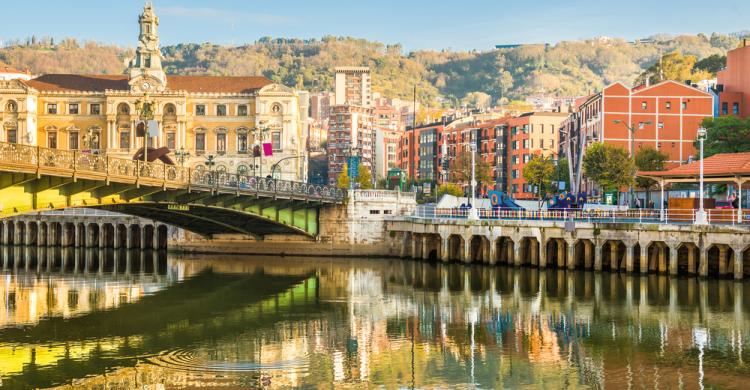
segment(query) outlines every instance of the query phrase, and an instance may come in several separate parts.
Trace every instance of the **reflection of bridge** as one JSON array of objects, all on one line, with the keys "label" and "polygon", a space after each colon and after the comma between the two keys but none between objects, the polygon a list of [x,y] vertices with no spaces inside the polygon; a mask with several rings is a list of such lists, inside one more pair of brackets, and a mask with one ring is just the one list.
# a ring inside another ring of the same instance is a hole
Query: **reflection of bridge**
[{"label": "reflection of bridge", "polygon": [[332,187],[218,172],[197,170],[154,162],[150,163],[75,151],[58,150],[18,144],[0,143],[0,216],[9,216],[36,211],[74,207],[89,207],[105,209],[156,220],[205,235],[220,234],[243,234],[257,237],[269,234],[301,234],[315,236],[318,232],[318,213],[323,205],[341,203],[344,196],[343,191]]},{"label": "reflection of bridge", "polygon": [[300,276],[270,276],[263,273],[226,275],[206,271],[170,288],[142,298],[138,302],[111,310],[94,312],[73,318],[54,318],[44,319],[34,326],[22,328],[8,328],[0,330],[0,342],[16,343],[28,341],[42,347],[29,346],[31,354],[17,354],[18,358],[28,357],[20,371],[8,373],[3,381],[3,387],[15,388],[42,387],[71,382],[70,380],[105,373],[108,368],[134,366],[144,357],[172,350],[194,346],[203,342],[213,343],[253,329],[271,328],[283,317],[296,318],[300,316],[309,318],[320,310],[317,295],[317,279]]}]

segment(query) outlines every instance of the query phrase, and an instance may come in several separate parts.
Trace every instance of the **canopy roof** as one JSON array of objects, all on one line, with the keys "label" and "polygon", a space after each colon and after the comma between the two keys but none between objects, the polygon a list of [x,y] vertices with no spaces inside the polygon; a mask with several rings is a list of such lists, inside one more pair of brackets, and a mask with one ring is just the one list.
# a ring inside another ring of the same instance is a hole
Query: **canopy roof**
[{"label": "canopy roof", "polygon": [[[704,166],[704,179],[709,178],[713,181],[718,181],[715,179],[724,179],[727,181],[735,181],[740,178],[750,179],[750,152],[743,153],[724,153],[718,154],[708,157],[703,160]],[[651,178],[656,180],[671,181],[688,181],[693,180],[698,181],[700,177],[700,161],[695,161],[691,163],[679,166],[670,170],[662,171],[639,171],[636,176]]]}]

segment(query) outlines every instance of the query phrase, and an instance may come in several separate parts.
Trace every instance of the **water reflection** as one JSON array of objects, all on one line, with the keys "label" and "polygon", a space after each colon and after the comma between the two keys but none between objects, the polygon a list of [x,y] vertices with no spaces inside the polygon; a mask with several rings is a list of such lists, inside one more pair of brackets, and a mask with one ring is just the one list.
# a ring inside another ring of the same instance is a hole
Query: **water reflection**
[{"label": "water reflection", "polygon": [[613,274],[439,265],[389,260],[349,260],[203,256],[178,257],[148,252],[104,252],[3,248],[3,304],[0,308],[0,372],[3,388],[42,387],[71,384],[77,387],[134,387],[166,383],[176,387],[209,386],[343,386],[504,388],[542,385],[551,388],[716,387],[741,388],[747,375],[748,303],[743,300],[749,287],[745,283]]}]

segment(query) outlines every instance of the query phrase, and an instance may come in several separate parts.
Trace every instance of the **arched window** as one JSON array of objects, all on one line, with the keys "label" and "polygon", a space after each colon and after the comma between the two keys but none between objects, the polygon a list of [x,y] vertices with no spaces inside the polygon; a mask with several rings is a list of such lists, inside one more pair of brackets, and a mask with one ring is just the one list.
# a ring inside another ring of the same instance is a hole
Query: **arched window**
[{"label": "arched window", "polygon": [[128,104],[126,103],[120,103],[118,106],[117,110],[117,114],[122,115],[129,115],[130,113],[130,108]]},{"label": "arched window", "polygon": [[274,103],[271,107],[271,112],[274,114],[280,114],[282,113],[282,109],[281,104],[277,103]]},{"label": "arched window", "polygon": [[249,171],[249,167],[243,164],[241,164],[237,166],[237,170],[236,171],[238,175],[247,175]]}]

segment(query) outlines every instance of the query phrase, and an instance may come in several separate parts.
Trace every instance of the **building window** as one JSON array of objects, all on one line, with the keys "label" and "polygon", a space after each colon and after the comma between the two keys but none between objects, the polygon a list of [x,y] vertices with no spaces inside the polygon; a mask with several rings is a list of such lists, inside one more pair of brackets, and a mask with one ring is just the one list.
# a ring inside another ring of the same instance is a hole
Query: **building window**
[{"label": "building window", "polygon": [[57,132],[53,131],[49,131],[47,135],[47,147],[52,149],[56,149],[57,147]]},{"label": "building window", "polygon": [[647,108],[647,103],[646,101],[642,101],[641,106],[643,110],[646,110]]},{"label": "building window", "polygon": [[100,115],[101,113],[101,108],[100,104],[91,104],[90,107],[90,115]]},{"label": "building window", "polygon": [[237,149],[238,153],[247,153],[248,149],[248,138],[247,133],[241,133],[237,135]]},{"label": "building window", "polygon": [[528,163],[530,160],[530,155],[528,154],[524,154],[523,157],[523,161],[524,163]]},{"label": "building window", "polygon": [[69,134],[69,150],[78,150],[79,148],[79,132],[77,131],[70,131]]},{"label": "building window", "polygon": [[57,114],[57,104],[55,103],[48,103],[47,106],[47,114]]},{"label": "building window", "polygon": [[529,141],[528,139],[524,139],[523,142],[523,148],[526,149],[529,147]]},{"label": "building window", "polygon": [[237,115],[240,116],[247,116],[248,114],[248,106],[246,105],[239,105]]},{"label": "building window", "polygon": [[200,116],[205,116],[206,114],[206,106],[202,104],[198,104],[200,105],[196,105],[196,110],[195,115]]},{"label": "building window", "polygon": [[732,107],[732,114],[736,116],[739,116],[740,112],[739,111],[739,103],[737,102],[733,102]]},{"label": "building window", "polygon": [[127,131],[121,131],[120,134],[119,144],[120,149],[124,149],[126,150],[130,148],[130,133]]},{"label": "building window", "polygon": [[682,105],[682,109],[685,110],[687,107],[687,102],[684,102],[683,100],[681,107]]},{"label": "building window", "polygon": [[272,135],[272,146],[273,150],[278,151],[282,150],[281,149],[281,133],[279,132],[273,132]]},{"label": "building window", "polygon": [[542,149],[544,149],[544,139],[540,139],[540,143],[539,147]]},{"label": "building window", "polygon": [[217,133],[216,136],[216,149],[218,154],[225,154],[226,152],[226,133]]},{"label": "building window", "polygon": [[6,111],[12,113],[16,113],[17,111],[17,105],[15,101],[9,101],[6,106]]},{"label": "building window", "polygon": [[68,106],[70,115],[75,115],[79,114],[79,104],[75,103],[70,103]]},{"label": "building window", "polygon": [[167,132],[166,135],[166,145],[168,149],[173,150],[174,150],[176,146],[175,141],[175,133],[173,132]]},{"label": "building window", "polygon": [[7,142],[12,143],[17,143],[17,130],[15,129],[8,129],[7,132]]},{"label": "building window", "polygon": [[278,103],[274,103],[271,108],[271,112],[275,114],[277,114],[281,113],[281,105]]},{"label": "building window", "polygon": [[196,133],[195,138],[195,147],[196,153],[201,154],[205,152],[206,145],[205,144],[205,133]]},{"label": "building window", "polygon": [[219,116],[226,116],[227,114],[227,106],[223,104],[221,104],[216,106],[216,115]]},{"label": "building window", "polygon": [[668,100],[665,104],[665,108],[668,110],[672,109],[671,108],[671,102],[669,101]]},{"label": "building window", "polygon": [[726,102],[722,102],[721,107],[721,114],[724,115],[728,115],[728,103]]}]

